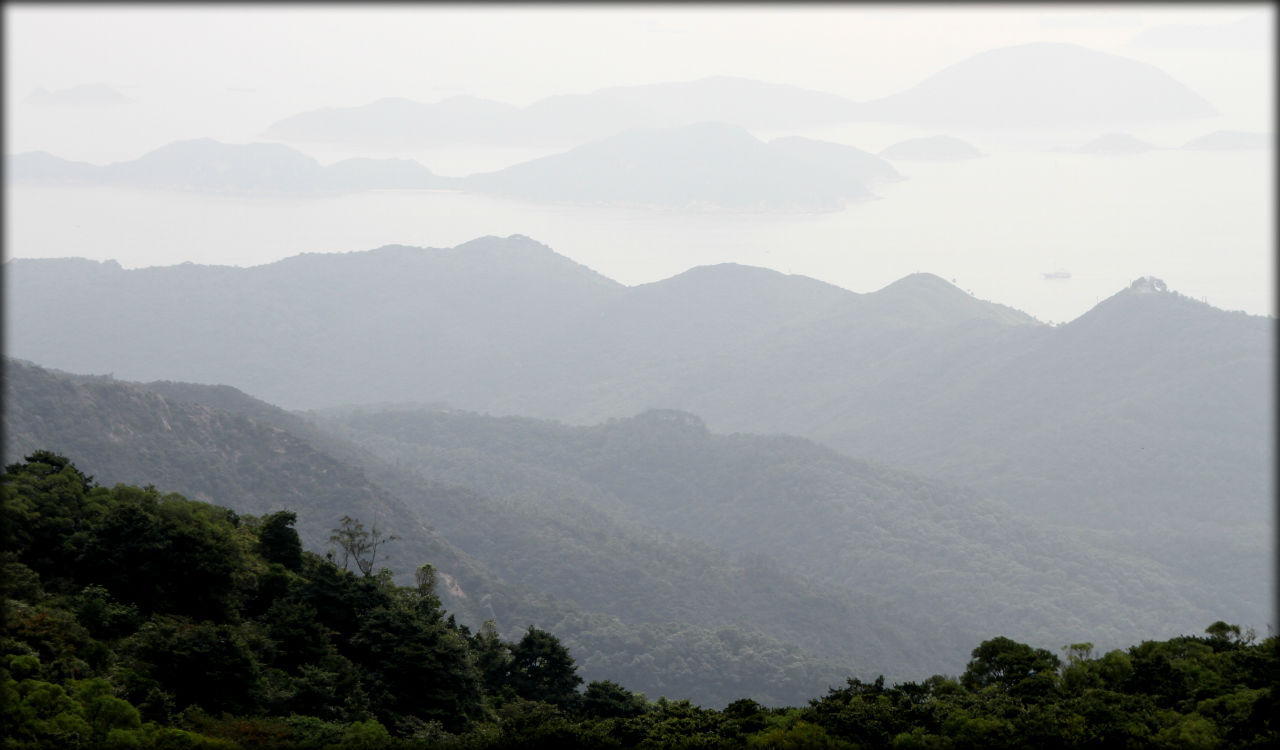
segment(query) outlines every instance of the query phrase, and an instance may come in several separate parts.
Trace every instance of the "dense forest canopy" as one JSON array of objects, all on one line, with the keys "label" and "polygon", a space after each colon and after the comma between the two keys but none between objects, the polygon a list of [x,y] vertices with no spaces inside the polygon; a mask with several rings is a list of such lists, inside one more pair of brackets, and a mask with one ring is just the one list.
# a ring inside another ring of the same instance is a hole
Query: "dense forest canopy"
[{"label": "dense forest canopy", "polygon": [[[473,632],[442,609],[434,567],[423,560],[410,587],[393,584],[391,570],[378,568],[367,543],[378,535],[355,519],[334,530],[335,549],[326,557],[303,550],[291,510],[249,516],[146,486],[102,487],[61,454],[38,450],[4,471],[4,634],[0,646],[0,730],[5,748],[174,747],[190,748],[813,747],[1270,747],[1280,738],[1275,688],[1277,642],[1219,620],[1198,636],[1183,636],[1095,654],[1090,642],[1063,646],[1063,657],[998,635],[978,645],[962,675],[892,685],[852,679],[799,707],[768,708],[745,698],[717,710],[635,693],[608,679],[582,685],[572,654],[552,633],[530,626],[517,641],[501,640],[491,623]],[[352,571],[335,562],[344,543],[357,564]]]}]

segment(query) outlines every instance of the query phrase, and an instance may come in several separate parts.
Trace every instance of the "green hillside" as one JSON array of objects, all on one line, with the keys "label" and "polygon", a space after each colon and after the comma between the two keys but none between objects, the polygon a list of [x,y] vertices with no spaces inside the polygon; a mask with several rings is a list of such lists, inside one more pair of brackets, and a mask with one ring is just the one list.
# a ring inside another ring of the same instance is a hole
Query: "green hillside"
[{"label": "green hillside", "polygon": [[1062,747],[1270,747],[1279,737],[1273,678],[1278,661],[1275,636],[1259,642],[1251,631],[1217,620],[1200,636],[1180,636],[1098,654],[1087,641],[1063,647],[1066,659],[1002,636],[981,642],[961,675],[897,684],[851,679],[800,706],[770,709],[750,700],[736,700],[721,710],[699,708],[685,701],[650,700],[611,680],[583,683],[571,655],[553,635],[530,626],[517,640],[502,640],[488,624],[474,633],[445,612],[434,592],[439,579],[429,564],[418,569],[413,586],[396,586],[369,559],[368,537],[347,522],[340,528],[342,565],[303,550],[289,511],[253,517],[142,486],[103,487],[55,452],[36,451],[3,470],[3,633],[0,637],[0,731],[6,748],[358,748],[417,749],[696,747],[969,748]]},{"label": "green hillside", "polygon": [[[625,558],[623,565],[645,565],[657,587],[643,588],[636,602],[649,608],[643,617],[638,607],[598,610],[562,589],[559,596],[520,580],[507,581],[483,560],[460,550],[449,538],[443,513],[463,509],[495,536],[510,535],[526,520],[548,529],[556,520],[513,512],[507,517],[486,497],[435,481],[415,488],[415,503],[422,500],[425,485],[430,502],[414,511],[383,485],[371,482],[351,457],[369,459],[358,448],[321,435],[297,417],[226,388],[158,382],[147,387],[101,378],[73,377],[7,359],[5,383],[5,457],[16,459],[44,444],[83,456],[80,465],[104,483],[147,483],[148,471],[194,499],[214,500],[241,513],[259,514],[282,508],[299,513],[298,531],[308,549],[320,554],[333,548],[328,538],[346,515],[400,538],[381,548],[378,563],[396,571],[394,581],[409,583],[417,566],[430,561],[439,575],[439,596],[461,621],[475,628],[489,618],[510,638],[532,624],[555,633],[580,657],[586,677],[607,673],[653,695],[686,698],[716,706],[746,695],[774,705],[794,701],[841,680],[852,668],[835,653],[819,658],[815,625],[787,626],[765,634],[767,622],[780,622],[785,603],[808,602],[829,632],[844,627],[849,605],[829,601],[796,577],[775,576],[776,591],[756,589],[751,597],[739,599],[751,572],[734,564],[728,555],[703,548],[629,540],[643,551]],[[576,581],[595,575],[597,588],[609,587],[607,572],[587,567],[572,573]],[[681,585],[688,589],[682,598],[662,598]],[[737,609],[716,614],[716,605],[733,602]],[[859,674],[877,668],[877,662],[860,666]]]},{"label": "green hillside", "polygon": [[[1080,531],[1033,522],[1009,506],[944,483],[850,458],[798,437],[713,434],[696,416],[659,410],[590,427],[573,427],[542,420],[485,417],[459,411],[355,409],[316,416],[321,424],[420,478],[435,477],[506,500],[511,508],[555,508],[561,519],[550,531],[521,523],[519,533],[492,539],[493,528],[462,513],[440,518],[440,527],[467,552],[483,558],[510,579],[590,597],[598,584],[573,577],[563,582],[558,558],[597,554],[609,566],[620,558],[596,519],[607,516],[701,545],[740,552],[744,563],[800,577],[861,610],[896,614],[847,629],[888,657],[884,663],[868,653],[855,653],[854,664],[915,678],[927,667],[884,650],[884,636],[896,630],[927,641],[943,658],[958,664],[972,639],[996,627],[1029,642],[1047,644],[1079,640],[1086,633],[1103,644],[1120,644],[1141,634],[1175,632],[1204,618],[1213,600],[1183,590],[1178,573],[1143,556],[1105,549]],[[400,493],[412,506],[416,502],[411,478]],[[610,589],[605,586],[596,606],[609,606]]]}]

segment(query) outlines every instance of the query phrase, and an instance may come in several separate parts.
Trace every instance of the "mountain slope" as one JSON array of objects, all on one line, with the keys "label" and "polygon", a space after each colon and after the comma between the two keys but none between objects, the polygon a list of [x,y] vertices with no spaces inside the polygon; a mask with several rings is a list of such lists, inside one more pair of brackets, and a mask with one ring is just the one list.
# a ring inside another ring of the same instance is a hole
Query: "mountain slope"
[{"label": "mountain slope", "polygon": [[[745,627],[840,663],[857,665],[859,672],[908,672],[927,668],[919,647],[884,622],[895,608],[882,599],[835,590],[782,569],[767,555],[729,552],[658,530],[588,484],[550,470],[528,472],[496,451],[475,452],[459,441],[445,449],[461,462],[422,465],[381,449],[375,450],[368,432],[338,429],[340,423],[328,419],[319,424],[260,402],[230,388],[165,382],[140,386],[166,397],[209,404],[284,428],[335,457],[364,469],[438,532],[503,579],[627,622],[660,625],[674,621],[697,628]],[[902,627],[918,618],[903,609],[892,616]],[[926,647],[922,653],[943,661],[954,656]],[[852,641],[846,636],[851,630],[866,634]],[[923,622],[910,628],[921,633]],[[805,612],[799,620],[788,613]]]},{"label": "mountain slope", "polygon": [[[67,371],[113,373],[122,379],[187,381],[228,384],[285,407],[365,400],[437,399],[431,395],[470,381],[472,362],[493,352],[520,348],[527,339],[557,328],[623,287],[529,239],[517,236],[481,239],[448,250],[391,246],[363,253],[299,256],[263,266],[244,268],[185,265],[124,271],[118,264],[71,260],[7,262],[5,269],[9,353]],[[341,352],[347,366],[333,368],[334,355]]]},{"label": "mountain slope", "polygon": [[[379,562],[399,570],[398,580],[410,581],[415,567],[429,561],[441,577],[439,592],[451,612],[473,627],[492,617],[512,636],[533,622],[563,637],[589,678],[621,680],[649,693],[721,705],[745,696],[771,703],[794,702],[843,680],[851,668],[839,664],[840,652],[870,654],[860,671],[921,658],[899,633],[880,625],[880,635],[849,647],[847,628],[869,617],[801,579],[770,567],[767,561],[743,562],[721,551],[620,528],[598,514],[566,519],[496,503],[477,493],[397,470],[297,417],[229,388],[167,382],[137,385],[100,377],[71,376],[6,359],[5,461],[12,462],[41,446],[82,457],[78,465],[109,486],[144,473],[167,478],[187,497],[216,501],[239,512],[260,514],[284,508],[297,512],[299,533],[307,547],[321,553],[341,517],[348,514],[399,538],[384,547]],[[442,536],[445,527],[456,533],[450,514],[463,516],[460,528],[488,540],[524,541],[524,552],[559,564],[561,595],[545,594],[521,581],[511,586]],[[592,589],[621,605],[602,612],[580,606]],[[413,499],[413,511],[384,486],[397,480]],[[611,573],[636,577],[629,587],[611,580]],[[598,533],[613,542],[587,550]],[[784,639],[792,636],[813,646],[805,650]],[[807,613],[793,622],[785,614],[794,608]],[[882,607],[867,605],[865,613],[883,612]]]},{"label": "mountain slope", "polygon": [[187,266],[131,271],[86,261],[11,261],[6,265],[8,342],[14,355],[68,370],[112,372],[118,377],[227,383],[290,407],[416,402],[590,424],[659,407],[697,413],[716,432],[788,433],[820,441],[838,451],[966,486],[1044,521],[1088,529],[1096,542],[1116,550],[1140,550],[1161,565],[1177,567],[1188,590],[1240,613],[1231,619],[1257,623],[1271,616],[1270,503],[1273,495],[1274,319],[1223,312],[1143,279],[1067,326],[1047,326],[1008,308],[975,299],[933,275],[913,275],[872,294],[856,294],[809,279],[731,265],[702,268],[653,284],[624,288],[526,238],[487,238],[449,251],[392,247],[368,253],[297,258],[253,269]]},{"label": "mountain slope", "polygon": [[443,397],[449,403],[501,413],[524,414],[584,423],[658,407],[696,412],[717,429],[813,435],[809,423],[831,409],[828,401],[864,403],[859,393],[884,381],[887,368],[940,368],[952,355],[1032,335],[1042,326],[1020,311],[974,299],[932,274],[913,275],[871,294],[856,294],[809,278],[728,264],[694,269],[663,281],[634,287],[560,330],[552,331],[519,355],[524,378],[487,393],[460,393]]},{"label": "mountain slope", "polygon": [[7,464],[38,448],[78,457],[80,467],[106,485],[145,482],[147,476],[192,499],[220,504],[240,512],[259,515],[283,509],[301,511],[296,528],[308,549],[323,550],[329,546],[328,536],[346,514],[383,529],[394,528],[403,540],[387,547],[387,562],[406,576],[420,563],[433,560],[448,576],[465,579],[469,562],[386,491],[370,483],[359,469],[315,450],[308,442],[270,423],[189,402],[171,400],[132,385],[101,377],[75,378],[5,358],[4,456]]},{"label": "mountain slope", "polygon": [[[1197,622],[1208,614],[1182,592],[1177,577],[1139,557],[1103,549],[1072,532],[1031,524],[1010,508],[944,484],[848,458],[804,440],[780,436],[714,435],[694,416],[679,412],[656,411],[591,427],[569,427],[543,421],[487,418],[459,412],[360,410],[320,419],[390,461],[525,504],[556,503],[559,496],[579,498],[593,508],[720,548],[753,550],[851,597],[870,596],[916,618],[932,619],[933,638],[954,664],[962,661],[972,633],[995,628],[1034,642],[1053,643],[1089,629],[1121,642],[1132,632],[1171,627],[1175,621]],[[531,565],[527,575],[538,575],[540,565]]]}]

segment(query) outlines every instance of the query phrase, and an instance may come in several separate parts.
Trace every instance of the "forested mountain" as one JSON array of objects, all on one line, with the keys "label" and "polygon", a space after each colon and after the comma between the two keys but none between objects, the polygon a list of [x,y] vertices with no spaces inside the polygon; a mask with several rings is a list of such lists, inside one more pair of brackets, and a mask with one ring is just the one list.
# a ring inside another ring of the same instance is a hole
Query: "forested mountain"
[{"label": "forested mountain", "polygon": [[141,385],[52,373],[10,361],[6,373],[6,458],[44,444],[80,452],[99,480],[114,484],[147,472],[168,477],[190,497],[218,500],[242,512],[296,511],[307,548],[322,551],[344,515],[362,518],[401,538],[384,547],[384,562],[406,575],[425,561],[440,571],[440,595],[466,623],[495,617],[507,633],[529,621],[562,637],[591,679],[610,675],[647,692],[723,705],[737,694],[780,705],[839,681],[842,671],[920,679],[936,664],[960,664],[972,640],[994,627],[1033,643],[1072,642],[1087,634],[1106,648],[1145,633],[1176,633],[1216,604],[1183,589],[1180,574],[1136,555],[1104,550],[1071,532],[1035,526],[1006,507],[954,487],[846,457],[799,438],[713,434],[694,416],[664,410],[590,427],[435,410],[350,410],[303,419],[228,388],[166,382]]},{"label": "forested mountain", "polygon": [[[1271,357],[1275,320],[1222,311],[1140,280],[1070,324],[1050,328],[1010,308],[976,300],[933,275],[913,275],[872,294],[856,294],[815,280],[733,265],[698,268],[657,283],[625,288],[525,237],[480,239],[446,251],[391,246],[366,253],[306,255],[254,268],[183,266],[132,270],[81,260],[17,260],[6,263],[8,344],[11,355],[70,371],[105,373],[132,380],[171,380],[228,384],[286,407],[414,401],[588,423],[658,407],[691,411],[719,431],[783,432],[817,439],[843,452],[957,480],[1065,522],[1113,507],[1119,499],[1160,500],[1163,508],[1203,520],[1245,522],[1266,509],[1270,457]],[[1127,503],[1126,521],[1142,516],[1144,504]],[[1208,513],[1202,500],[1210,492],[1220,504]],[[330,367],[334,351],[344,353],[344,368]]]},{"label": "forested mountain", "polygon": [[[435,399],[427,394],[447,381],[455,386],[477,376],[485,383],[506,373],[482,373],[473,363],[498,351],[517,351],[549,330],[556,330],[625,288],[529,239],[517,236],[505,239],[484,238],[450,249],[428,250],[394,245],[363,253],[300,256],[249,269],[184,265],[124,271],[116,264],[77,260],[11,261],[5,265],[9,354],[70,372],[114,373],[119,379],[184,381],[230,385],[284,407],[311,406],[365,400]],[[337,351],[343,353],[344,367],[332,367]],[[127,298],[142,303],[134,309],[119,303]],[[57,329],[61,342],[44,339]]]},{"label": "forested mountain", "polygon": [[[15,356],[73,372],[109,372],[130,380],[173,380],[227,384],[288,408],[376,401],[449,401],[463,407],[496,408],[588,421],[637,412],[651,406],[675,406],[705,413],[694,404],[649,403],[653,398],[582,399],[583,377],[574,375],[574,397],[533,378],[532,367],[561,376],[581,368],[608,367],[630,347],[647,356],[674,334],[687,340],[681,358],[702,371],[747,341],[766,348],[738,353],[764,362],[775,359],[777,346],[832,348],[847,341],[814,341],[836,325],[852,326],[884,347],[906,334],[965,320],[1032,325],[1027,315],[972,298],[933,276],[911,277],[874,294],[860,295],[811,279],[733,265],[694,269],[671,279],[628,289],[526,237],[486,237],[447,250],[395,246],[348,254],[307,254],[252,268],[193,265],[124,270],[117,264],[71,259],[7,261],[5,268],[9,352]],[[663,386],[630,366],[617,374],[647,388]],[[328,367],[335,350],[348,355],[344,368]],[[551,406],[562,400],[578,403],[576,414]]]},{"label": "forested mountain", "polygon": [[857,294],[807,278],[733,265],[699,268],[656,283],[625,288],[525,237],[481,239],[447,251],[394,247],[364,253],[308,255],[249,269],[189,266],[132,270],[80,260],[11,261],[6,265],[8,344],[13,355],[69,371],[108,373],[127,379],[225,383],[287,407],[417,402],[591,424],[660,407],[698,414],[713,432],[787,433],[814,439],[838,451],[966,486],[1031,518],[1089,529],[1093,542],[1121,554],[1139,554],[1176,573],[1186,595],[1249,625],[1271,618],[1270,508],[1272,495],[1274,319],[1222,311],[1167,290],[1159,280],[1141,279],[1069,324],[1048,327],[1013,309],[975,299],[933,275],[916,274],[871,294]]},{"label": "forested mountain", "polygon": [[[1123,643],[1134,632],[1156,632],[1205,617],[1207,603],[1181,587],[1181,578],[1141,557],[1101,549],[1076,532],[1033,524],[1006,505],[985,500],[959,488],[843,456],[808,441],[784,436],[713,435],[694,415],[662,410],[590,427],[572,427],[540,420],[484,417],[457,411],[359,410],[319,417],[321,426],[340,427],[349,439],[422,477],[438,477],[522,504],[558,508],[564,517],[608,513],[723,549],[750,550],[852,598],[871,596],[923,625],[944,653],[962,654],[967,641],[996,624],[1019,639],[1041,644],[1076,640],[1084,629],[1108,643]],[[485,530],[461,518],[437,526],[466,550],[498,567],[506,577],[540,587],[554,587],[555,565],[527,556],[528,542],[485,539]],[[876,634],[859,625],[859,640]],[[412,505],[412,485],[402,493]],[[575,580],[567,590],[589,586]]]},{"label": "forested mountain", "polygon": [[[575,654],[588,678],[607,673],[653,695],[689,698],[714,706],[746,695],[775,705],[798,700],[839,682],[851,672],[898,671],[904,664],[946,657],[932,646],[917,653],[905,634],[890,627],[913,619],[907,612],[895,615],[874,597],[841,598],[761,557],[745,557],[611,520],[607,515],[578,504],[569,516],[503,502],[443,481],[402,473],[302,419],[229,388],[167,382],[138,385],[100,377],[69,376],[8,359],[5,370],[5,458],[20,457],[46,444],[84,456],[80,464],[102,483],[135,482],[140,475],[167,477],[190,498],[213,499],[242,513],[297,512],[299,533],[308,549],[320,553],[334,548],[330,536],[347,515],[398,539],[383,546],[375,563],[395,569],[397,581],[411,581],[418,565],[431,563],[439,574],[439,596],[462,621],[476,627],[491,617],[511,638],[532,623],[558,634]],[[545,578],[502,581],[514,554],[544,568]],[[411,509],[386,487],[408,490],[415,506]],[[481,555],[471,556],[449,541],[456,535]],[[855,642],[847,637],[851,626],[868,634]],[[496,557],[494,547],[511,546]]]},{"label": "forested mountain", "polygon": [[[995,748],[1040,747],[1271,747],[1276,743],[1275,636],[1258,642],[1254,632],[1217,620],[1200,637],[1183,635],[1097,654],[1089,641],[1066,646],[1066,659],[1000,635],[978,644],[962,675],[889,685],[852,679],[799,707],[769,708],[746,698],[716,710],[661,698],[654,702],[611,680],[584,682],[570,653],[552,634],[533,627],[507,642],[487,623],[474,633],[440,606],[435,570],[422,565],[412,585],[398,587],[369,561],[364,536],[343,523],[343,566],[303,550],[290,512],[254,517],[161,491],[150,485],[104,487],[60,454],[38,450],[5,468],[0,480],[5,554],[0,579],[5,627],[0,636],[0,736],[14,750],[163,747],[233,750],[239,748],[384,748],[388,750],[667,747]],[[345,569],[348,556],[357,558],[359,574]]]},{"label": "forested mountain", "polygon": [[[259,515],[280,510],[305,510],[297,527],[304,545],[318,553],[329,547],[329,536],[347,515],[383,529],[394,528],[402,540],[385,548],[383,562],[407,575],[420,563],[431,561],[448,577],[468,578],[469,568],[478,568],[387,491],[369,482],[358,468],[314,449],[307,440],[268,421],[161,395],[106,377],[76,377],[6,359],[4,369],[4,455],[6,463],[45,446],[64,454],[83,456],[79,465],[103,483],[163,484],[191,499],[222,504],[239,512]],[[229,389],[209,389],[211,393],[230,400]],[[459,610],[466,602],[450,602]]]}]

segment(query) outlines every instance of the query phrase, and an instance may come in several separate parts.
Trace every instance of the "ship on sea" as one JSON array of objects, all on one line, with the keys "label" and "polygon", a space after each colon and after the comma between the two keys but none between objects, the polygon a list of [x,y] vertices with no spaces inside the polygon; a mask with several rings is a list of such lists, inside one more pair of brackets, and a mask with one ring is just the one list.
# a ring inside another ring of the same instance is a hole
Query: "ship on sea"
[{"label": "ship on sea", "polygon": [[1045,280],[1059,280],[1070,279],[1072,275],[1069,271],[1063,270],[1056,270],[1051,272],[1045,272],[1043,276]]}]

